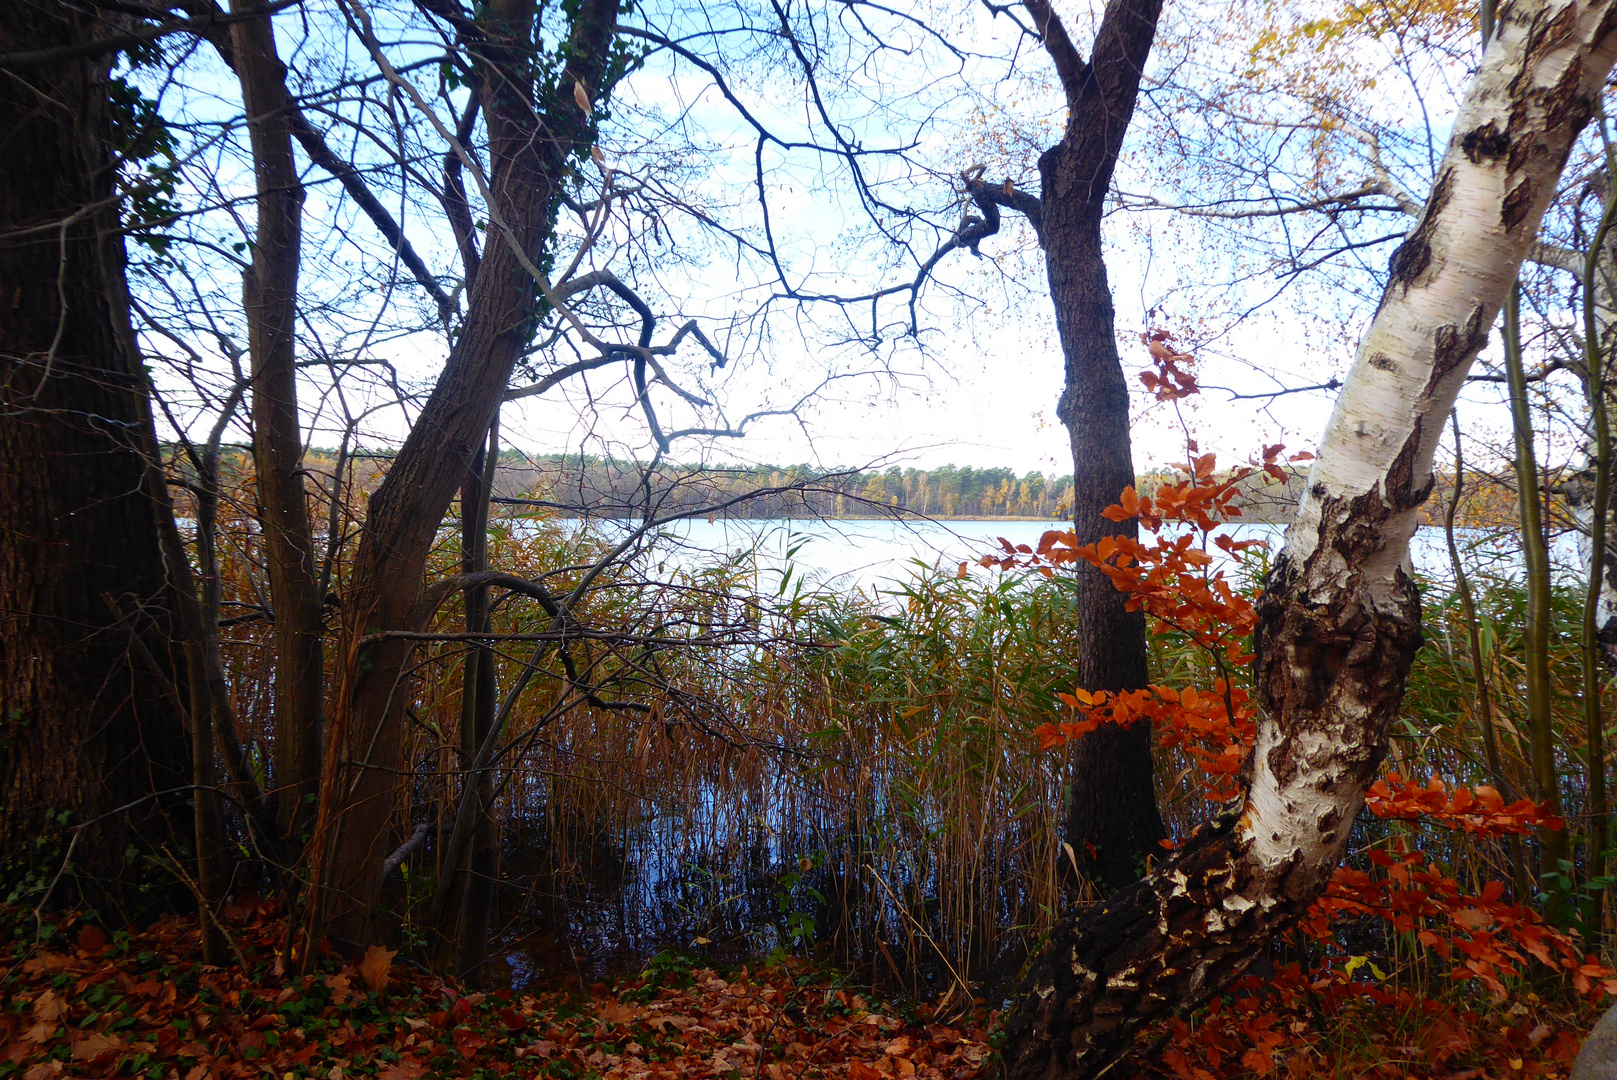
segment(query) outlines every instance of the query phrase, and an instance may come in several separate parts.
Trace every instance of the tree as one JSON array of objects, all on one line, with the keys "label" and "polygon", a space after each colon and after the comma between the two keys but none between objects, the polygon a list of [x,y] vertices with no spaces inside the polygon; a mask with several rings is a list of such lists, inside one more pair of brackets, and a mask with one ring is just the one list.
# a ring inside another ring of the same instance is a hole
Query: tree
[{"label": "tree", "polygon": [[[1058,75],[1069,109],[1065,136],[1039,158],[1041,189],[1035,211],[1064,358],[1065,386],[1056,412],[1069,434],[1074,465],[1073,520],[1080,543],[1094,543],[1109,535],[1137,536],[1135,522],[1112,522],[1101,514],[1135,478],[1129,426],[1129,393],[1118,352],[1112,300],[1101,243],[1102,217],[1162,5],[1159,0],[1113,0],[1107,6],[1086,64],[1047,0],[1026,4]],[[1137,879],[1165,833],[1154,799],[1151,728],[1143,725],[1103,728],[1076,742],[1073,755],[1073,786],[1065,838],[1104,893]],[[1081,625],[1078,685],[1095,690],[1138,689],[1149,682],[1143,613],[1127,611],[1124,598],[1104,576],[1085,566],[1076,579]],[[991,192],[978,180],[975,186],[996,201],[1005,191]],[[1030,210],[1013,192],[1012,206]]]},{"label": "tree", "polygon": [[[257,219],[250,266],[243,273],[243,306],[247,321],[252,380],[253,449],[260,517],[263,522],[275,640],[274,714],[277,815],[290,852],[298,851],[303,830],[312,817],[314,786],[319,771],[321,718],[324,702],[322,599],[318,585],[314,542],[307,508],[296,380],[296,323],[304,193],[293,152],[294,114],[270,16],[264,15],[232,24],[232,58],[241,87],[252,148],[257,194]],[[252,4],[234,0],[232,12],[250,14]]]},{"label": "tree", "polygon": [[[886,343],[877,314],[883,301],[906,299],[905,341],[918,342],[924,330],[917,308],[923,289],[952,251],[972,250],[1000,231],[1003,208],[1025,215],[1043,250],[1048,288],[1063,354],[1064,386],[1056,412],[1068,431],[1075,473],[1071,513],[1079,536],[1090,542],[1106,536],[1137,534],[1134,522],[1110,522],[1101,514],[1135,478],[1129,428],[1129,393],[1117,348],[1113,305],[1102,248],[1101,223],[1162,8],[1161,0],[1109,0],[1085,60],[1049,0],[1023,0],[1027,24],[1011,5],[985,5],[992,16],[1004,15],[1042,47],[1056,74],[1067,115],[1061,139],[1039,157],[1040,190],[1036,195],[1008,180],[988,182],[983,165],[960,170],[958,145],[951,141],[953,176],[963,179],[966,211],[947,229],[910,206],[894,206],[888,191],[864,172],[863,155],[921,165],[920,133],[937,118],[922,107],[914,141],[879,148],[850,140],[842,131],[864,121],[836,113],[833,85],[855,70],[885,73],[883,53],[899,40],[918,57],[938,48],[940,62],[960,65],[962,82],[969,83],[977,57],[946,37],[934,12],[857,2],[835,9],[772,7],[775,22],[756,31],[765,40],[780,39],[824,132],[784,133],[760,121],[768,102],[745,104],[724,70],[732,32],[697,31],[678,40],[659,34],[645,37],[705,71],[758,140],[757,187],[765,216],[765,242],[782,298],[810,308],[829,304],[843,310],[870,305],[870,327],[858,336],[872,353]],[[897,250],[914,262],[913,278],[862,293],[819,288],[788,273],[787,244],[769,218],[761,152],[767,145],[814,148],[829,159],[844,158],[847,182],[869,216],[873,241],[886,249],[876,264],[885,269]],[[1085,874],[1104,891],[1135,880],[1166,834],[1155,801],[1151,734],[1148,725],[1096,731],[1074,746],[1066,838]],[[1103,576],[1081,568],[1074,583],[1083,617],[1079,683],[1100,690],[1144,687],[1148,679],[1144,617],[1128,610]],[[920,512],[952,514],[959,500],[939,488],[947,479],[940,470],[911,506]],[[925,255],[905,231],[921,224],[926,235],[941,237]],[[717,56],[698,56],[692,41],[712,33]],[[872,55],[852,63],[841,50],[866,46]],[[829,67],[832,55],[848,66],[841,72]],[[1015,71],[1017,59],[1004,57],[1006,71]]]},{"label": "tree", "polygon": [[1516,4],[1501,13],[1499,31],[1468,91],[1422,217],[1393,259],[1393,271],[1326,430],[1304,499],[1260,607],[1257,672],[1261,719],[1244,796],[1145,879],[1061,924],[1006,1025],[1008,1072],[1018,1078],[1098,1075],[1128,1048],[1131,1032],[1153,1015],[1202,1001],[1250,965],[1277,932],[1293,924],[1320,891],[1346,848],[1348,829],[1381,762],[1419,636],[1419,606],[1413,583],[1401,568],[1420,505],[1432,488],[1432,461],[1450,407],[1531,245],[1577,135],[1593,114],[1617,53],[1612,3],[1552,2]]},{"label": "tree", "polygon": [[[475,18],[450,5],[436,9],[467,50],[489,134],[487,191],[491,238],[469,288],[469,307],[442,375],[369,507],[343,613],[343,674],[326,740],[314,866],[316,894],[307,940],[312,943],[325,931],[349,947],[374,941],[372,913],[378,902],[402,760],[403,699],[396,691],[411,649],[405,641],[372,638],[378,631],[417,629],[427,555],[437,529],[489,428],[518,358],[530,340],[541,302],[555,303],[535,254],[546,262],[568,164],[591,137],[593,104],[623,69],[613,61],[618,0],[586,0],[570,17],[560,64],[548,71],[535,62],[537,11],[521,4],[497,3]],[[364,8],[353,0],[347,5],[379,67],[389,71]]]},{"label": "tree", "polygon": [[89,877],[83,887],[121,894],[128,844],[185,838],[165,817],[189,799],[190,757],[184,729],[186,673],[180,657],[173,595],[157,527],[161,505],[147,482],[155,444],[142,359],[130,326],[124,278],[120,167],[150,154],[163,137],[161,125],[129,83],[110,77],[108,62],[92,46],[119,29],[77,9],[28,0],[0,10],[0,50],[42,57],[29,69],[0,72],[0,136],[8,155],[7,181],[0,192],[0,289],[7,313],[0,323],[0,532],[0,779],[0,848],[13,854],[35,851],[35,838],[53,833],[66,815],[75,822],[70,863]]}]

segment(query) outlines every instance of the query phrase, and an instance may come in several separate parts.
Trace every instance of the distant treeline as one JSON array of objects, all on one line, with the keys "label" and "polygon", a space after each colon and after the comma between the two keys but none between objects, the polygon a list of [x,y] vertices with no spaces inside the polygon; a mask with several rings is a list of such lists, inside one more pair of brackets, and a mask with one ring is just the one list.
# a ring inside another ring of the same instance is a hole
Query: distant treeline
[{"label": "distant treeline", "polygon": [[824,517],[848,518],[885,516],[895,510],[942,518],[1021,518],[1057,520],[1071,512],[1072,476],[1048,477],[1038,471],[1019,476],[1010,469],[948,465],[930,470],[891,468],[882,471],[836,470],[805,465],[701,466],[659,464],[648,474],[645,464],[574,455],[538,457],[509,453],[501,455],[496,480],[497,495],[509,499],[523,499],[565,510],[604,515],[639,513],[649,489],[660,512],[669,513],[712,508],[721,516],[737,518]]},{"label": "distant treeline", "polygon": [[[658,515],[701,512],[731,519],[872,518],[901,513],[948,519],[1020,519],[1062,521],[1072,513],[1072,475],[1049,476],[1037,471],[1019,475],[1010,469],[947,465],[933,469],[891,467],[884,470],[830,469],[815,466],[647,464],[620,459],[582,455],[532,455],[508,449],[500,454],[495,484],[495,498],[504,505],[567,516],[631,517],[644,512],[648,492]],[[1307,467],[1291,467],[1285,485],[1255,474],[1243,485],[1242,522],[1288,524],[1302,492]],[[1515,496],[1498,484],[1471,477],[1457,521],[1461,526],[1493,527],[1510,518]],[[389,455],[370,452],[348,460],[343,486],[360,491],[373,490],[386,470]],[[1452,496],[1450,477],[1440,474],[1422,514],[1423,524],[1440,524],[1444,505]],[[305,460],[313,483],[328,484],[337,464],[333,451],[312,449]],[[1143,474],[1136,483],[1142,494],[1153,494],[1161,484],[1182,482],[1183,474],[1164,470]],[[227,471],[250,469],[248,457],[227,451],[220,465]]]}]

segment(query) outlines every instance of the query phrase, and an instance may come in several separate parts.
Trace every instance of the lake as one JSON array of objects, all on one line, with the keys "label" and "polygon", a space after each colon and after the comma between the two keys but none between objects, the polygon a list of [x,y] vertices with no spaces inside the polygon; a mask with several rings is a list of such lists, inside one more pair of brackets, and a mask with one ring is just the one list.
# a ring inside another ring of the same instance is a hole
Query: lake
[{"label": "lake", "polygon": [[[666,525],[656,548],[675,564],[694,565],[713,553],[743,557],[750,552],[758,566],[760,592],[775,592],[789,567],[792,580],[844,591],[856,589],[886,591],[925,568],[939,567],[951,570],[963,561],[974,565],[979,555],[1000,553],[999,537],[1035,548],[1045,530],[1066,527],[1060,522],[1017,520],[894,521],[885,519],[799,520],[715,519],[696,518]],[[1459,529],[1457,539],[1468,573],[1518,577],[1522,572],[1520,538],[1512,531]],[[1411,559],[1418,573],[1436,586],[1451,586],[1452,572],[1443,529],[1423,526],[1411,542]],[[1558,576],[1574,581],[1581,575],[1574,537],[1565,533],[1552,541],[1552,557]],[[1240,523],[1223,529],[1236,540],[1268,540],[1270,554],[1280,551],[1285,526]],[[632,523],[607,520],[595,523],[609,535],[632,527]],[[1228,558],[1216,548],[1209,551],[1222,561]]]}]

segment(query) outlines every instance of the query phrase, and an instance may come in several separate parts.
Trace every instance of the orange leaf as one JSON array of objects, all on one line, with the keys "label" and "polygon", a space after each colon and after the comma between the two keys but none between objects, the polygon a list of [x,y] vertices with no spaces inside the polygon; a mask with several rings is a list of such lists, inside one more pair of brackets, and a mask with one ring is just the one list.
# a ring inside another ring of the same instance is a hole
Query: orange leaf
[{"label": "orange leaf", "polygon": [[372,945],[368,949],[359,965],[359,972],[368,988],[374,992],[382,992],[388,985],[392,959],[396,955],[396,951],[390,951],[378,945]]}]

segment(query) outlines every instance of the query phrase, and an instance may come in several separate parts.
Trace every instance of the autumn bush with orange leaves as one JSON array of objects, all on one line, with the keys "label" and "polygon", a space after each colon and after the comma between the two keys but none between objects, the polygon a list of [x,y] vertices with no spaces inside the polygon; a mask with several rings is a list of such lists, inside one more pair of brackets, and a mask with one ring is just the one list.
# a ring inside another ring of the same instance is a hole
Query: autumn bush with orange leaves
[{"label": "autumn bush with orange leaves", "polygon": [[[1566,822],[1528,799],[1509,802],[1490,784],[1458,784],[1440,775],[1409,776],[1390,770],[1367,791],[1362,832],[1369,840],[1353,851],[1278,954],[1300,958],[1242,980],[1198,1019],[1176,1019],[1165,1026],[1151,1068],[1188,1080],[1255,1074],[1310,1075],[1329,1058],[1339,1067],[1348,1051],[1320,1049],[1357,1015],[1368,1026],[1364,1075],[1479,1076],[1488,1070],[1465,1065],[1486,1060],[1520,1075],[1556,1075],[1576,1054],[1578,1039],[1542,1019],[1520,1030],[1480,1018],[1526,986],[1549,984],[1574,995],[1561,1005],[1581,1015],[1607,994],[1617,995],[1617,973],[1598,959],[1575,931],[1557,928],[1501,880],[1462,881],[1428,848],[1441,832],[1488,842],[1566,828]],[[1081,547],[1072,531],[1048,530],[1036,547],[1001,541],[1001,553],[980,557],[980,565],[1055,575],[1061,568],[1085,564],[1106,575],[1159,634],[1174,633],[1201,653],[1214,677],[1205,685],[1159,685],[1114,692],[1073,689],[1059,695],[1068,714],[1036,730],[1041,749],[1054,750],[1104,724],[1150,722],[1161,747],[1195,772],[1205,810],[1240,796],[1242,770],[1256,738],[1257,705],[1250,691],[1251,644],[1257,621],[1256,592],[1239,584],[1245,564],[1267,541],[1234,539],[1222,527],[1239,518],[1242,485],[1287,479],[1284,465],[1309,458],[1271,444],[1245,466],[1223,472],[1191,442],[1189,460],[1174,467],[1180,478],[1146,494],[1129,487],[1104,515],[1115,522],[1138,521],[1142,537],[1114,536]],[[1168,334],[1147,335],[1154,366],[1141,379],[1161,402],[1198,392],[1189,357],[1174,351]],[[1384,1054],[1387,1024],[1410,1026],[1407,1062]]]}]

